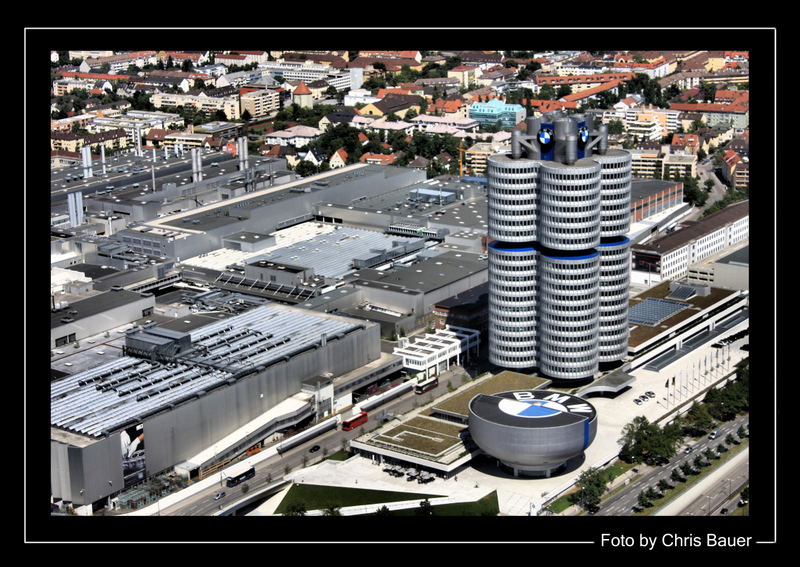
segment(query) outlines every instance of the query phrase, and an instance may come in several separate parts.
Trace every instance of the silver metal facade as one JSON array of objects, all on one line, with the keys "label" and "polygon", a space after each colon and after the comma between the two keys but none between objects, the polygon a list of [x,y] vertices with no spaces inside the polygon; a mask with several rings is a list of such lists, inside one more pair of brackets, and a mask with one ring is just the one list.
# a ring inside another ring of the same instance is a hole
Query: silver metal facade
[{"label": "silver metal facade", "polygon": [[[124,488],[123,461],[121,453],[121,429],[141,424],[146,446],[144,453],[147,476],[158,473],[190,459],[301,391],[305,380],[326,374],[343,375],[380,358],[380,327],[375,324],[364,324],[331,315],[324,315],[281,306],[269,306],[249,311],[241,316],[212,324],[192,332],[193,351],[173,364],[152,364],[149,360],[123,356],[113,363],[52,383],[51,428],[51,489],[54,496],[78,504],[87,504],[117,493]],[[211,368],[216,363],[227,365],[228,371]],[[309,401],[306,415],[314,414],[313,402]],[[92,380],[99,373],[103,374],[102,382]],[[135,392],[132,387],[148,386]]]},{"label": "silver metal facade", "polygon": [[629,309],[630,255],[630,241],[624,237],[604,239],[599,248],[601,260],[600,277],[600,305],[599,340],[600,362],[610,362],[620,360],[627,355],[628,348],[629,328],[628,313]]},{"label": "silver metal facade", "polygon": [[[584,400],[580,400],[580,405],[588,409],[585,418],[576,418],[570,422],[545,418],[532,420],[510,418],[494,408],[490,411],[484,411],[481,406],[490,396],[479,395],[470,402],[469,417],[469,426],[470,434],[477,445],[484,451],[517,471],[537,471],[550,472],[558,468],[568,460],[581,454],[593,441],[597,432],[598,422],[596,411]],[[548,396],[552,398],[571,398],[550,392],[536,393],[537,397]],[[512,393],[505,393],[498,396],[506,396]]]},{"label": "silver metal facade", "polygon": [[570,379],[576,376],[592,376],[599,370],[599,353],[597,341],[599,322],[599,253],[594,252],[582,257],[567,256],[559,257],[540,255],[539,260],[540,271],[539,286],[540,307],[538,328],[540,337],[539,368],[542,373],[555,379]]},{"label": "silver metal facade", "polygon": [[627,292],[630,275],[630,250],[625,234],[630,230],[631,154],[623,150],[607,150],[607,128],[594,131],[590,118],[557,114],[527,119],[527,134],[512,132],[512,153],[490,156],[487,163],[489,220],[489,360],[501,367],[523,370],[537,368],[548,377],[564,380],[580,380],[593,377],[601,363],[623,359],[627,352]]}]

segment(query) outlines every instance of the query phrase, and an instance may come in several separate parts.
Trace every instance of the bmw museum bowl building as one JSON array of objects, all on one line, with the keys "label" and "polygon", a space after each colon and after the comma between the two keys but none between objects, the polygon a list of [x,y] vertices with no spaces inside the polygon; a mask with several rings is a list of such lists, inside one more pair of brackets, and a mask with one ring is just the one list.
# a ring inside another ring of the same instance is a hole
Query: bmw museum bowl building
[{"label": "bmw museum bowl building", "polygon": [[469,402],[469,430],[474,441],[485,453],[498,459],[503,466],[511,470],[515,476],[548,477],[565,465],[567,461],[581,454],[594,440],[597,430],[597,412],[593,406],[577,396],[549,390],[524,390],[505,392],[491,395],[479,394]]}]

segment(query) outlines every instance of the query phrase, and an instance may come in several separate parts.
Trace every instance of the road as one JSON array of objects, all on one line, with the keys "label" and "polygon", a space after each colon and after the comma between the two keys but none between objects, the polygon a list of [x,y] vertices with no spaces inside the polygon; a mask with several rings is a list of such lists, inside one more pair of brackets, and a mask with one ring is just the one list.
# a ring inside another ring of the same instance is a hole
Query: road
[{"label": "road", "polygon": [[[361,432],[358,428],[352,431],[343,431],[338,428],[322,434],[296,447],[263,462],[255,464],[256,476],[247,482],[248,491],[258,490],[273,481],[280,479],[290,471],[296,471],[316,463],[341,449],[349,440],[359,436]],[[186,497],[157,513],[163,516],[208,516],[219,510],[220,506],[228,507],[242,495],[241,487],[227,488],[221,472],[219,481],[195,494]],[[370,420],[381,415],[385,409],[388,414],[405,414],[421,401],[412,391],[388,403],[370,414]],[[430,392],[435,397],[447,391],[447,379],[440,381],[439,386]],[[225,497],[219,500],[214,500],[214,495],[220,491],[225,491]],[[310,449],[317,444],[321,448],[311,454]]]},{"label": "road", "polygon": [[[702,454],[709,448],[716,453],[717,448],[730,433],[737,440],[737,432],[743,424],[746,428],[749,423],[749,416],[744,416],[720,425],[717,430],[719,435],[714,439],[705,437],[687,446],[693,450],[687,454],[682,450],[666,464],[650,470],[638,478],[634,477],[622,490],[603,501],[599,511],[594,515],[603,516],[630,516],[639,505],[639,494],[651,487],[660,492],[658,485],[662,479],[672,485],[676,482],[671,479],[672,471],[686,462],[691,465],[697,456]],[[706,490],[701,498],[695,500],[684,509],[672,515],[708,515],[722,506],[730,494],[735,492],[749,479],[749,470],[746,466],[727,471],[723,480]]]}]

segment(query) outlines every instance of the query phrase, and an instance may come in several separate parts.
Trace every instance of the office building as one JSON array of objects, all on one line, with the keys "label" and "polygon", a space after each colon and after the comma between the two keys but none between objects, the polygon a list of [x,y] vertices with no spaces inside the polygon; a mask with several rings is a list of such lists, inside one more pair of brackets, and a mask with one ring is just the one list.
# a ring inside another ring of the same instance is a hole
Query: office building
[{"label": "office building", "polygon": [[535,370],[554,380],[589,380],[599,371],[601,363],[619,361],[626,355],[628,331],[628,296],[630,244],[626,235],[630,227],[631,160],[629,151],[608,149],[607,127],[595,131],[590,118],[552,113],[540,118],[527,118],[527,135],[518,129],[512,133],[511,154],[494,154],[488,159],[489,273],[489,354],[491,362],[508,369]]}]

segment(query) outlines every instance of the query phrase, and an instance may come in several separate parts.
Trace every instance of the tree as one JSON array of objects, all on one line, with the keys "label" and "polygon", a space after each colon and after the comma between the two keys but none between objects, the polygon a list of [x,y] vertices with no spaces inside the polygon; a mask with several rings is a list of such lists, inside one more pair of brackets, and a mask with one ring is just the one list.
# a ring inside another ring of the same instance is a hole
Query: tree
[{"label": "tree", "polygon": [[340,506],[333,504],[329,504],[322,512],[322,516],[342,516]]},{"label": "tree", "polygon": [[427,498],[420,503],[419,507],[414,510],[414,514],[418,516],[434,516],[435,514],[432,506]]},{"label": "tree", "polygon": [[666,432],[656,424],[652,424],[643,416],[638,416],[624,427],[622,439],[623,446],[619,457],[628,462],[659,464],[669,460],[675,453],[681,437],[677,435],[675,426],[670,427]]},{"label": "tree", "polygon": [[748,436],[747,432],[744,426],[745,425],[741,425],[737,431],[737,435],[740,440],[742,440]]},{"label": "tree", "polygon": [[573,504],[581,504],[585,509],[599,504],[603,495],[607,490],[607,484],[609,480],[607,471],[593,467],[581,473],[576,483],[579,489],[567,498]]},{"label": "tree", "polygon": [[707,431],[713,424],[713,419],[708,411],[708,409],[703,403],[699,403],[695,401],[689,410],[683,417],[683,422],[689,426],[694,430],[694,433]]},{"label": "tree", "polygon": [[306,509],[304,503],[298,503],[296,504],[292,504],[288,506],[282,516],[306,516]]}]

